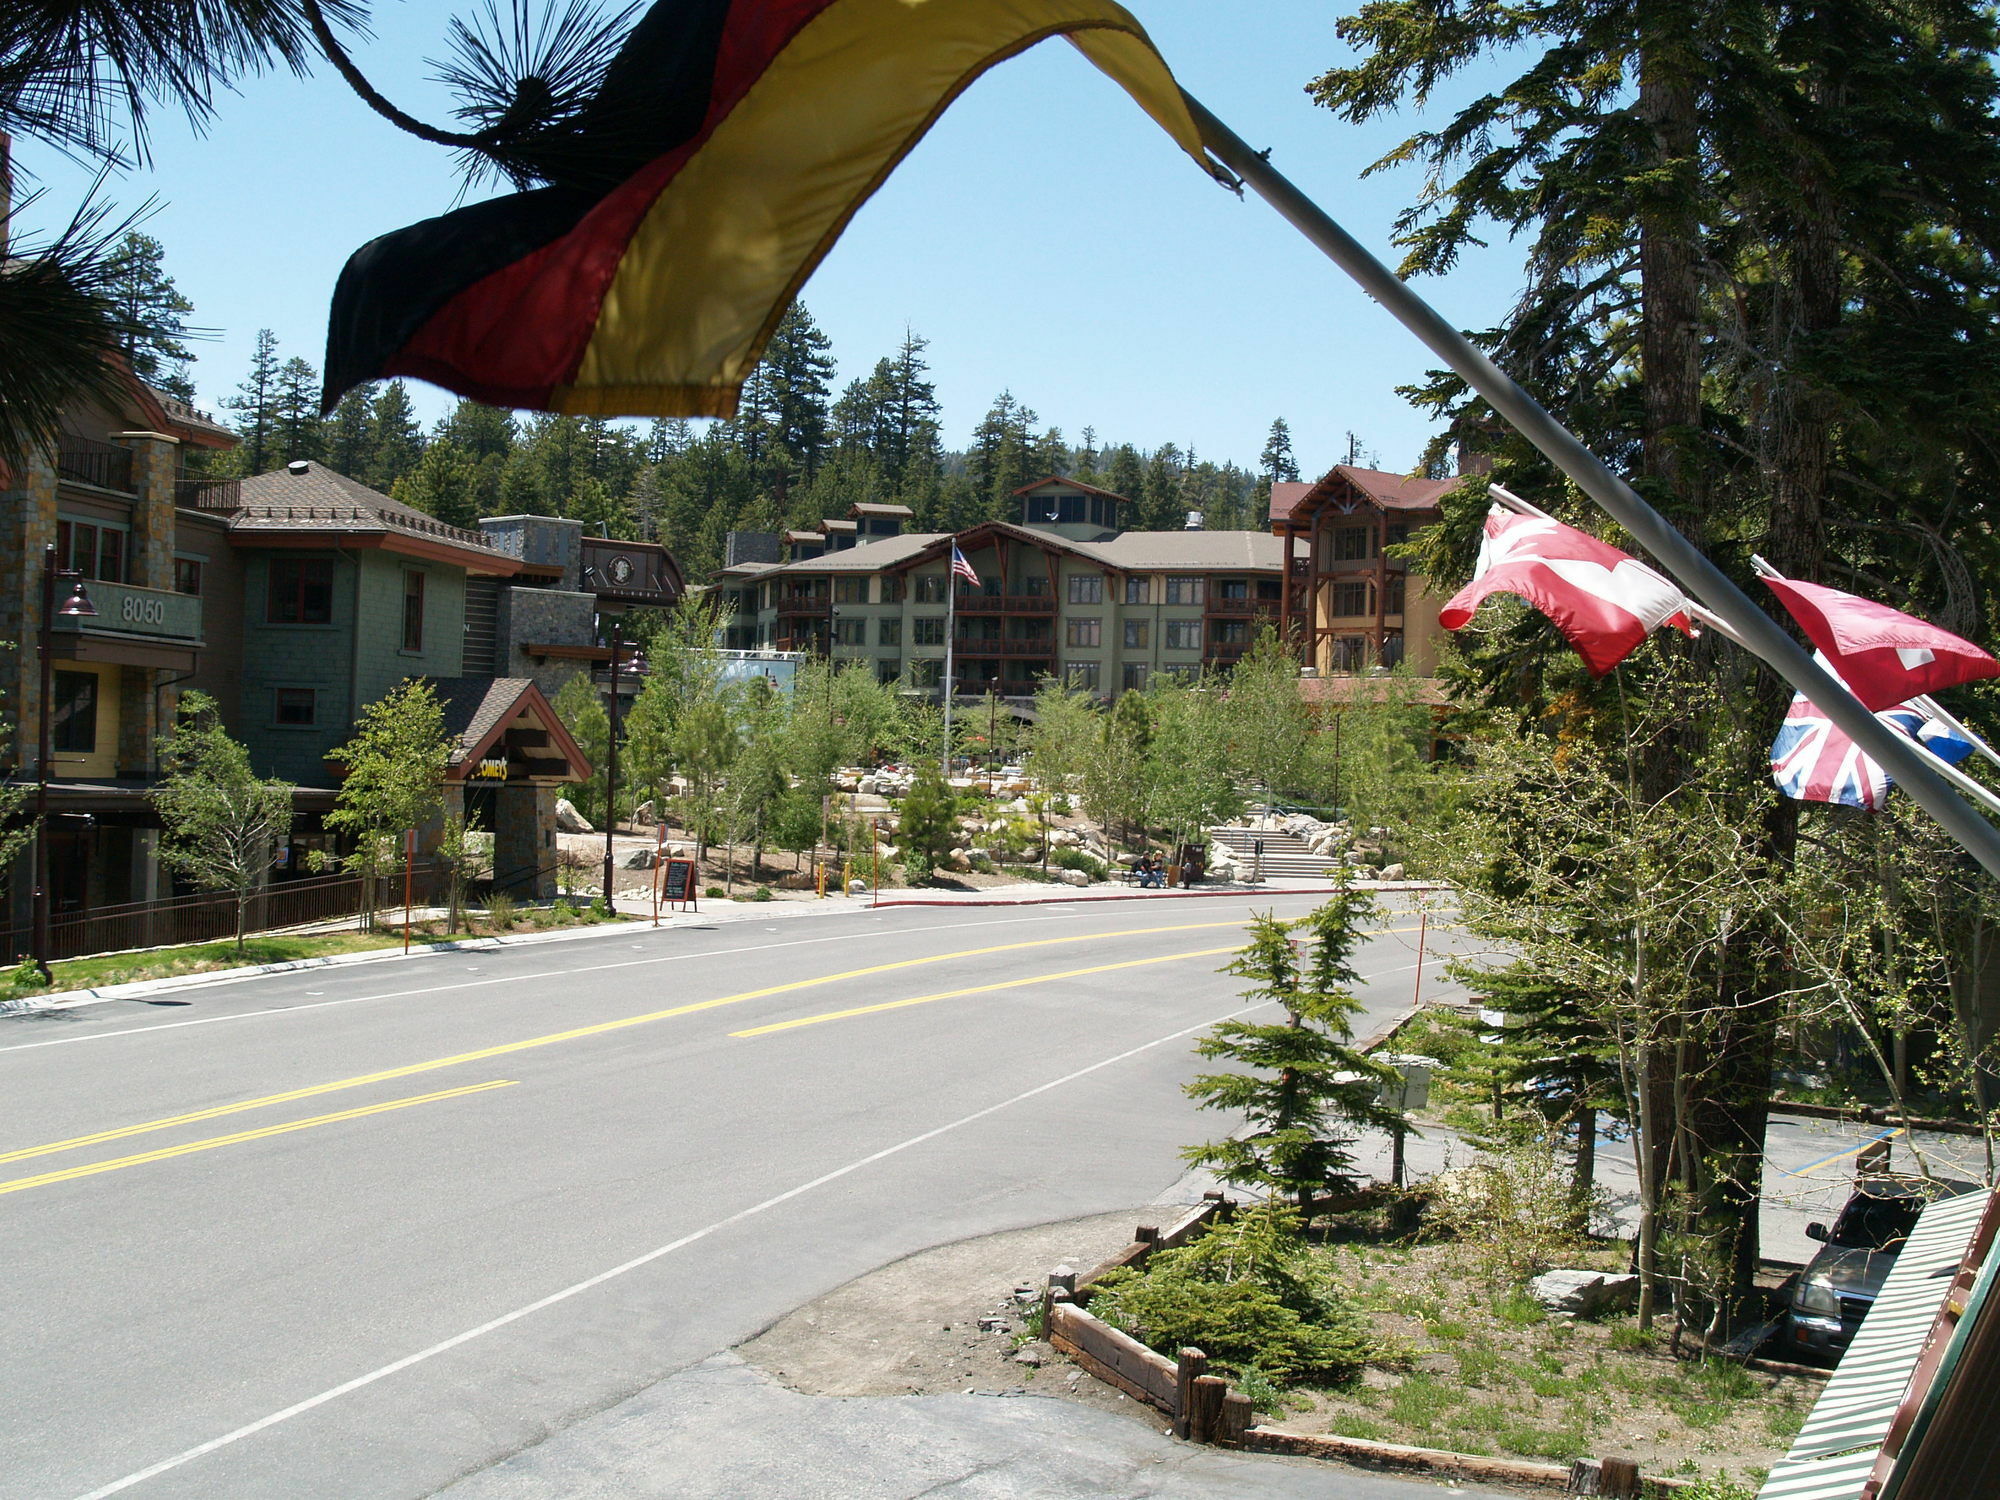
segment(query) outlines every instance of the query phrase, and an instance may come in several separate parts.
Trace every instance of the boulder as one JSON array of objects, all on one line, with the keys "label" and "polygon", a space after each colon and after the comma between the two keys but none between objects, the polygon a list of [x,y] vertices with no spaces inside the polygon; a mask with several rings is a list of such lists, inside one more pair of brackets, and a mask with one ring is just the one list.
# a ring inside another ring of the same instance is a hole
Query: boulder
[{"label": "boulder", "polygon": [[1056,879],[1062,883],[1074,886],[1087,886],[1091,883],[1089,875],[1083,871],[1071,869],[1062,869],[1055,872]]},{"label": "boulder", "polygon": [[1076,830],[1067,828],[1055,828],[1050,831],[1049,841],[1053,846],[1072,847],[1079,845],[1082,841],[1081,837]]},{"label": "boulder", "polygon": [[652,801],[648,800],[639,804],[632,812],[630,821],[633,826],[645,826],[655,822],[655,809]]},{"label": "boulder", "polygon": [[656,863],[656,849],[649,847],[641,847],[628,853],[619,863],[622,868],[634,870],[646,870],[654,868]]},{"label": "boulder", "polygon": [[869,795],[877,795],[881,782],[879,775],[863,775],[857,783],[857,791],[862,794]]},{"label": "boulder", "polygon": [[558,798],[555,813],[557,831],[568,833],[590,833],[595,831],[593,825],[579,813],[573,804],[567,798]]},{"label": "boulder", "polygon": [[1567,1317],[1591,1317],[1628,1310],[1636,1304],[1639,1280],[1636,1275],[1557,1269],[1544,1273],[1530,1281],[1527,1289],[1531,1297],[1555,1314]]},{"label": "boulder", "polygon": [[968,861],[991,860],[991,851],[981,847],[970,847],[965,852],[965,856]]},{"label": "boulder", "polygon": [[1395,881],[1405,879],[1405,866],[1401,863],[1393,863],[1383,867],[1379,873],[1381,879]]},{"label": "boulder", "polygon": [[868,882],[861,879],[856,878],[850,880],[847,885],[848,893],[852,895],[860,895],[868,893],[870,888]]}]

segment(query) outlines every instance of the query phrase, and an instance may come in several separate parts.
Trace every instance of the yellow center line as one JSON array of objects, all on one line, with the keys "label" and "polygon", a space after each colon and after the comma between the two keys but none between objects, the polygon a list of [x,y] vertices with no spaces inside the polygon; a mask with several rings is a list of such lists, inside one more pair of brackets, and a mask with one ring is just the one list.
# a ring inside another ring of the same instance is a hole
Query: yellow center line
[{"label": "yellow center line", "polygon": [[218,1137],[208,1138],[138,1154],[0,1182],[0,1195],[117,1170],[418,1105],[514,1086],[515,1080],[494,1081],[360,1107]]},{"label": "yellow center line", "polygon": [[814,1015],[729,1033],[734,1038],[756,1037],[806,1026],[909,1007],[936,1001],[1012,989],[1112,971],[1181,960],[1241,952],[1241,947],[1220,947],[1082,968],[943,992]]},{"label": "yellow center line", "polygon": [[[858,968],[635,1015],[213,1107],[150,1120],[44,1144],[0,1152],[0,1163],[39,1157],[326,1094],[386,1082],[726,1006],[900,970],[1025,949],[1185,931],[1244,927],[1244,919],[1144,927],[1019,941]],[[1413,927],[1380,930],[1375,936],[1416,931]]]}]

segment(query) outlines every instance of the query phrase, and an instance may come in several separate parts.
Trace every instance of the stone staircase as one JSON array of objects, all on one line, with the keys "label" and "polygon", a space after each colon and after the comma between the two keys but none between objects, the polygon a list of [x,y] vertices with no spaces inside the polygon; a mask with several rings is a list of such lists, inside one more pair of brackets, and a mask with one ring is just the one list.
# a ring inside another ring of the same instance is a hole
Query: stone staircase
[{"label": "stone staircase", "polygon": [[1238,858],[1247,873],[1254,865],[1256,843],[1261,839],[1263,847],[1262,873],[1269,878],[1322,880],[1337,861],[1311,852],[1307,843],[1296,835],[1279,829],[1265,830],[1230,827],[1212,827],[1207,831],[1211,842],[1228,847]]}]

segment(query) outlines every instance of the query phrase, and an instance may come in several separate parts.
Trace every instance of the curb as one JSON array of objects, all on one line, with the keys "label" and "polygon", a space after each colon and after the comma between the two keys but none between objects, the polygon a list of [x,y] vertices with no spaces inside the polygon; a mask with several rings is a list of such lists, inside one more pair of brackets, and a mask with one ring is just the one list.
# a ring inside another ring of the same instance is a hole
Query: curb
[{"label": "curb", "polygon": [[[1342,887],[1329,885],[1315,887],[1268,889],[1248,887],[1227,890],[1128,892],[1100,895],[1081,894],[1040,896],[1000,899],[904,899],[875,901],[866,909],[882,909],[894,907],[998,907],[1155,900],[1336,894]],[[1446,886],[1416,882],[1374,883],[1357,882],[1350,888],[1389,892],[1444,890]]]}]

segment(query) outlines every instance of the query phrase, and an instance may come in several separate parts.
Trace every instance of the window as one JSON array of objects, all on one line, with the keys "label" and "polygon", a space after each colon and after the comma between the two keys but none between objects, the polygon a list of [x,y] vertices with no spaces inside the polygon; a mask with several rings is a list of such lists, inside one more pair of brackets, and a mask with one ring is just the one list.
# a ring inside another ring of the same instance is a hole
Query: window
[{"label": "window", "polygon": [[1371,555],[1372,528],[1365,526],[1342,526],[1334,530],[1334,558],[1338,561],[1364,560]]},{"label": "window", "polygon": [[1145,620],[1125,620],[1123,627],[1123,642],[1126,649],[1145,649],[1149,644],[1149,622]]},{"label": "window", "polygon": [[1408,524],[1391,524],[1387,528],[1387,545],[1396,545],[1404,543],[1408,540]]},{"label": "window", "polygon": [[921,616],[914,619],[912,641],[918,645],[943,645],[945,638],[945,622],[942,616]]},{"label": "window", "polygon": [[888,685],[896,683],[900,676],[901,668],[900,660],[896,658],[878,658],[875,665],[878,683]]},{"label": "window", "polygon": [[901,603],[905,596],[905,579],[900,575],[891,575],[880,578],[880,603]]},{"label": "window", "polygon": [[1401,664],[1404,659],[1404,641],[1401,633],[1388,633],[1383,642],[1381,652],[1381,664],[1386,667],[1394,667]]},{"label": "window", "polygon": [[1198,605],[1204,602],[1204,579],[1199,576],[1169,576],[1166,580],[1166,603],[1170,605]]},{"label": "window", "polygon": [[1342,671],[1360,671],[1366,663],[1367,641],[1363,636],[1343,636],[1335,641],[1333,655],[1335,669]]},{"label": "window", "polygon": [[1165,622],[1164,647],[1174,650],[1199,650],[1201,645],[1201,622],[1197,620],[1170,620]]},{"label": "window", "polygon": [[316,724],[316,688],[277,688],[275,692],[274,719],[277,724],[287,726],[308,727]]},{"label": "window", "polygon": [[1145,664],[1125,664],[1122,674],[1122,686],[1128,690],[1143,690],[1147,685],[1148,668]]},{"label": "window", "polygon": [[834,583],[834,602],[838,604],[860,604],[868,602],[868,579],[864,576],[848,576],[837,578]]},{"label": "window", "polygon": [[1070,618],[1067,622],[1066,643],[1072,647],[1097,647],[1101,645],[1101,621],[1099,617]]},{"label": "window", "polygon": [[53,671],[50,724],[51,744],[53,751],[75,754],[94,754],[97,748],[97,711],[99,680],[95,673]]},{"label": "window", "polygon": [[330,560],[306,558],[275,558],[269,564],[267,610],[267,622],[277,624],[326,624],[332,622],[333,564]]},{"label": "window", "polygon": [[942,672],[942,662],[936,658],[919,658],[909,662],[909,679],[912,685],[918,687],[933,687],[940,684]]},{"label": "window", "polygon": [[916,579],[916,600],[921,603],[942,603],[946,597],[947,573],[919,575]]},{"label": "window", "polygon": [[1160,669],[1165,676],[1184,683],[1196,682],[1200,675],[1200,666],[1192,664],[1166,665]]},{"label": "window", "polygon": [[1405,607],[1405,578],[1401,575],[1394,575],[1388,579],[1386,612],[1390,614],[1403,614]]},{"label": "window", "polygon": [[866,620],[862,618],[843,617],[835,620],[835,628],[834,639],[837,644],[847,646],[862,646],[866,644]]},{"label": "window", "polygon": [[57,524],[57,567],[75,571],[88,578],[114,582],[125,582],[125,561],[126,537],[122,528],[90,522],[59,520]]},{"label": "window", "polygon": [[1126,580],[1125,600],[1127,604],[1145,604],[1149,602],[1151,579],[1144,576],[1129,576]]},{"label": "window", "polygon": [[1248,643],[1248,622],[1240,620],[1220,620],[1213,622],[1211,640],[1217,645],[1239,645]]},{"label": "window", "polygon": [[402,634],[402,650],[417,653],[423,649],[424,619],[425,574],[414,570],[405,570],[404,575]]},{"label": "window", "polygon": [[1068,601],[1073,604],[1095,605],[1103,602],[1103,577],[1099,574],[1076,573],[1068,576]]},{"label": "window", "polygon": [[182,594],[198,596],[202,593],[203,570],[204,565],[201,559],[178,557],[174,561],[174,583],[175,591]]},{"label": "window", "polygon": [[1338,583],[1334,586],[1333,615],[1337,617],[1355,617],[1371,614],[1368,601],[1369,585],[1364,581]]},{"label": "window", "polygon": [[1065,665],[1065,683],[1072,688],[1088,691],[1095,691],[1099,684],[1099,664],[1095,662],[1072,662]]},{"label": "window", "polygon": [[1280,581],[1273,579],[1262,579],[1257,582],[1256,591],[1256,596],[1259,600],[1276,601],[1282,598]]},{"label": "window", "polygon": [[1240,579],[1224,579],[1217,582],[1217,597],[1222,600],[1231,601],[1241,601],[1249,598],[1247,581]]},{"label": "window", "polygon": [[1048,580],[1045,576],[1036,574],[1023,578],[1020,584],[1022,595],[1038,598],[1047,596],[1049,592]]},{"label": "window", "polygon": [[898,618],[881,618],[878,627],[878,644],[885,646],[900,646],[902,639],[902,621]]}]

